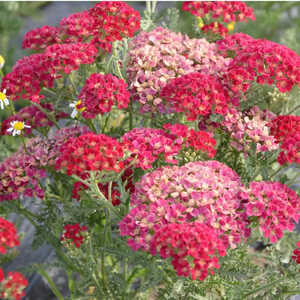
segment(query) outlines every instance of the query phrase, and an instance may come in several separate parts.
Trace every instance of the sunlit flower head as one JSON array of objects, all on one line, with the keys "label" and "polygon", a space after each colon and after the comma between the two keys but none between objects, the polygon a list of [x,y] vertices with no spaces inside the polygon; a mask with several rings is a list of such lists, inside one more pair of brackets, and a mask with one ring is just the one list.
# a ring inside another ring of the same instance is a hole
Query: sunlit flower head
[{"label": "sunlit flower head", "polygon": [[23,129],[25,128],[29,128],[32,126],[27,125],[22,121],[12,121],[10,124],[11,127],[8,130],[7,128],[7,132],[13,133],[12,134],[13,136],[17,135],[21,135]]},{"label": "sunlit flower head", "polygon": [[[0,107],[2,111],[5,107],[6,106],[10,105],[9,104],[9,101],[6,95],[6,89],[4,89],[3,92],[0,92]],[[0,70],[1,68],[1,58],[2,58],[0,55]]]},{"label": "sunlit flower head", "polygon": [[73,118],[77,117],[78,113],[79,113],[83,112],[86,108],[87,107],[83,107],[79,108],[81,104],[81,100],[77,100],[79,101],[73,101],[70,105],[69,103],[69,107],[73,108],[73,110],[71,114],[71,118]]},{"label": "sunlit flower head", "polygon": [[5,61],[3,57],[3,56],[0,55],[0,69],[2,69],[5,63]]}]

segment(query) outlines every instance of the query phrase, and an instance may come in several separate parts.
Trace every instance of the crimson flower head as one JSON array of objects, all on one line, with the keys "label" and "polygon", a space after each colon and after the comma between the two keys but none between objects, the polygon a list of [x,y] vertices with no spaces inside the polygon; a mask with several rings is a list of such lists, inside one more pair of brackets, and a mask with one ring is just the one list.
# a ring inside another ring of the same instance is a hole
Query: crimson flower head
[{"label": "crimson flower head", "polygon": [[10,222],[0,217],[0,253],[5,254],[7,249],[7,248],[11,248],[19,245],[19,239],[17,233],[17,231],[13,223]]},{"label": "crimson flower head", "polygon": [[57,38],[58,30],[56,27],[52,26],[42,26],[44,27],[36,28],[26,33],[24,39],[23,38],[22,48],[25,49],[38,50],[42,50],[49,46],[58,42],[58,36]]},{"label": "crimson flower head", "polygon": [[1,286],[0,297],[4,299],[21,300],[25,295],[25,291],[23,290],[27,287],[28,283],[28,282],[24,275],[18,272],[9,272],[7,276],[7,278],[5,278],[3,270],[0,267],[0,282]]},{"label": "crimson flower head", "polygon": [[83,117],[87,119],[94,118],[99,114],[104,114],[110,111],[115,104],[119,109],[127,108],[129,104],[130,100],[130,95],[127,89],[127,84],[121,79],[119,79],[111,74],[102,74],[94,73],[87,79],[85,84],[80,93],[79,98],[82,101],[79,108],[84,107],[85,109],[82,114]]},{"label": "crimson flower head", "polygon": [[99,29],[100,37],[104,40],[112,42],[118,40],[120,40],[124,37],[133,37],[134,33],[139,30],[140,24],[140,17],[139,12],[134,9],[124,2],[120,1],[104,1],[97,3],[94,7],[89,10],[90,15],[95,18],[95,26]]},{"label": "crimson flower head", "polygon": [[216,255],[225,256],[226,252],[226,248],[223,243],[218,237],[217,231],[205,224],[195,222],[193,223],[170,224],[163,226],[155,232],[151,245],[150,251],[153,256],[158,252],[162,258],[172,257],[172,264],[178,275],[186,277],[190,276],[193,280],[198,279],[203,280],[210,274],[214,274],[214,268],[219,268],[218,259]]},{"label": "crimson flower head", "polygon": [[84,237],[83,232],[87,231],[87,227],[85,226],[80,226],[79,222],[75,224],[68,224],[64,226],[64,229],[63,234],[61,238],[61,241],[68,241],[75,245],[78,248],[80,248],[81,244],[83,244],[84,240]]},{"label": "crimson flower head", "polygon": [[124,167],[123,159],[124,153],[122,144],[113,138],[110,137],[103,134],[87,133],[77,137],[71,138],[60,148],[61,154],[56,163],[56,169],[61,169],[65,168],[68,175],[75,174],[79,176],[86,176],[88,171],[113,171],[119,173]]},{"label": "crimson flower head", "polygon": [[175,112],[183,112],[187,117],[187,119],[192,121],[196,120],[198,116],[206,116],[212,113],[225,114],[227,110],[227,105],[229,101],[229,97],[227,92],[218,78],[212,75],[197,72],[195,73],[190,73],[174,79],[171,79],[161,92],[161,96]]}]

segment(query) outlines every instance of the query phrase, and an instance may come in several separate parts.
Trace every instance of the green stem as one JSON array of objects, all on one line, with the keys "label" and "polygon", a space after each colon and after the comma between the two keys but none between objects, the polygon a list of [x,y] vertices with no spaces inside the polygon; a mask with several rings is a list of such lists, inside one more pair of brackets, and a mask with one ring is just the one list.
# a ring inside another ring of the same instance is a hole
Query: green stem
[{"label": "green stem", "polygon": [[105,132],[106,126],[107,128],[108,121],[110,117],[110,113],[108,114],[107,115],[105,119],[104,125],[102,129],[102,133],[104,134]]},{"label": "green stem", "polygon": [[300,108],[300,105],[297,105],[296,107],[291,110],[291,111],[286,114],[289,115],[296,111]]},{"label": "green stem", "polygon": [[279,172],[286,168],[286,166],[284,165],[282,166],[280,166],[274,173],[269,176],[270,180],[271,179],[276,176]]},{"label": "green stem", "polygon": [[[284,279],[282,278],[278,278],[280,279],[275,280],[270,283],[259,287],[244,295],[243,296],[241,299],[246,299],[247,297],[260,291],[276,285],[278,283],[283,283]],[[295,279],[299,277],[299,276],[296,275],[294,278]]]},{"label": "green stem", "polygon": [[71,272],[68,270],[66,270],[66,271],[68,278],[68,285],[70,293],[70,300],[75,300],[75,298],[73,297],[75,294],[75,284],[74,280],[72,276],[72,272]]},{"label": "green stem", "polygon": [[51,289],[57,298],[59,300],[64,300],[64,298],[62,294],[60,293],[55,284],[46,271],[40,266],[38,266],[38,272],[46,279],[48,283],[51,288]]},{"label": "green stem", "polygon": [[73,88],[76,98],[77,98],[78,94],[77,89],[75,84],[74,79],[73,77],[74,73],[70,73],[72,74],[69,74],[69,79]]}]

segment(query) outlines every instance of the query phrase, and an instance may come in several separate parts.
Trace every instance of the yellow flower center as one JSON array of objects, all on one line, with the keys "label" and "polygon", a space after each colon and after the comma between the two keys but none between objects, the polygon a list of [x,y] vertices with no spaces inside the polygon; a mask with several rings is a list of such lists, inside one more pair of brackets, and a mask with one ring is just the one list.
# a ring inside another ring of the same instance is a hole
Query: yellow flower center
[{"label": "yellow flower center", "polygon": [[79,108],[77,107],[81,105],[81,100],[78,100],[75,105],[75,109],[79,112],[83,112],[86,108],[86,107]]},{"label": "yellow flower center", "polygon": [[197,17],[198,23],[198,27],[201,29],[204,25],[203,19],[201,17]]},{"label": "yellow flower center", "polygon": [[21,130],[19,131],[23,130],[24,126],[24,123],[19,121],[17,122],[13,125],[13,128],[16,130]]},{"label": "yellow flower center", "polygon": [[[6,99],[6,95],[4,93],[0,92],[0,101],[4,101]],[[1,65],[1,61],[0,63]]]},{"label": "yellow flower center", "polygon": [[235,24],[235,22],[232,22],[228,24],[227,27],[227,28],[229,32],[234,30]]},{"label": "yellow flower center", "polygon": [[0,68],[4,65],[5,61],[3,57],[3,56],[0,55]]}]

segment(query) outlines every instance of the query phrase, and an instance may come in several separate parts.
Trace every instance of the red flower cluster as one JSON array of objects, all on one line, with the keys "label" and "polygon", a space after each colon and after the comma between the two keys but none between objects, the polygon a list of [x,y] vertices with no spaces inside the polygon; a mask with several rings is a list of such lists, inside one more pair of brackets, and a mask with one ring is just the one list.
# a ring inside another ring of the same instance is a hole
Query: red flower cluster
[{"label": "red flower cluster", "polygon": [[219,20],[204,25],[200,28],[203,32],[208,33],[212,33],[224,37],[228,34],[228,30],[220,21],[227,23],[232,22],[243,21],[248,22],[248,19],[255,20],[255,16],[253,13],[253,9],[249,7],[244,3],[239,1],[199,1],[201,2],[193,1],[188,1],[183,3],[182,10],[189,12],[199,18],[208,17],[208,16],[212,19]]},{"label": "red flower cluster", "polygon": [[0,253],[5,254],[7,249],[8,248],[12,248],[19,245],[20,244],[17,233],[17,229],[15,228],[14,224],[0,217]]},{"label": "red flower cluster", "polygon": [[215,255],[226,256],[226,249],[222,241],[213,228],[202,223],[194,223],[168,224],[163,226],[156,231],[151,242],[150,253],[154,256],[158,251],[162,258],[172,257],[172,264],[178,275],[187,277],[191,276],[193,280],[198,279],[203,280],[210,274],[214,274],[213,268],[219,268],[218,259]]},{"label": "red flower cluster", "polygon": [[[293,252],[294,256],[293,254],[292,259],[296,261],[297,264],[300,264],[300,248],[299,250],[300,246],[300,241],[297,242],[297,248],[299,249],[295,249]],[[300,273],[300,270],[299,271]]]},{"label": "red flower cluster", "polygon": [[23,48],[27,48],[35,50],[40,50],[57,43],[75,43],[80,42],[89,43],[110,53],[112,47],[111,43],[124,37],[132,37],[134,33],[140,28],[140,17],[139,12],[135,10],[125,3],[117,1],[99,2],[92,8],[86,11],[78,12],[70,15],[66,18],[62,19],[58,27],[44,26],[43,27],[34,29],[26,34],[23,43]]},{"label": "red flower cluster", "polygon": [[213,137],[211,133],[203,131],[196,131],[193,129],[188,129],[186,125],[180,124],[165,124],[164,129],[168,130],[172,135],[183,138],[183,145],[186,147],[190,147],[194,150],[203,152],[207,154],[209,158],[213,158],[216,154],[216,141]]},{"label": "red flower cluster", "polygon": [[40,95],[41,87],[51,88],[53,86],[54,76],[53,77],[54,71],[47,56],[43,54],[35,54],[23,57],[22,59],[18,60],[10,73],[6,74],[3,78],[1,85],[1,90],[6,89],[10,100],[15,101],[21,99],[27,99],[33,102],[39,103],[44,97],[43,95]]},{"label": "red flower cluster", "polygon": [[85,226],[80,226],[79,222],[75,224],[68,224],[64,226],[64,230],[62,235],[61,237],[61,241],[67,241],[72,243],[73,245],[74,243],[77,248],[80,248],[81,244],[83,244],[84,240],[84,237],[83,232],[87,231],[87,227]]},{"label": "red flower cluster", "polygon": [[57,72],[63,71],[64,73],[68,74],[75,70],[77,70],[81,64],[90,64],[94,62],[96,58],[98,52],[95,46],[90,44],[76,43],[71,44],[56,44],[48,47],[45,52],[45,56],[48,58],[53,69]]},{"label": "red flower cluster", "polygon": [[216,43],[221,54],[225,56],[230,56],[230,57],[237,54],[238,52],[243,50],[244,49],[255,40],[255,39],[248,35],[243,33],[236,33],[234,34],[229,36],[224,39],[218,40]]},{"label": "red flower cluster", "polygon": [[200,1],[202,2],[194,1],[187,1],[183,3],[182,8],[185,11],[187,11],[194,15],[198,17],[205,17],[206,14],[210,14],[211,18],[214,19],[222,18],[225,23],[233,22],[242,21],[248,22],[248,19],[255,20],[255,16],[253,12],[253,8],[249,7],[244,3],[239,1]]},{"label": "red flower cluster", "polygon": [[61,74],[57,73],[62,71],[68,74],[70,72],[79,68],[80,64],[89,64],[94,62],[97,54],[97,50],[92,44],[86,44],[76,43],[74,44],[55,44],[46,48],[45,52],[41,54],[35,54],[23,57],[22,59],[18,60],[12,71],[4,76],[1,85],[2,90],[6,89],[10,100],[16,101],[21,98],[30,100],[33,102],[40,103],[40,100],[44,98],[44,95],[40,95],[42,87],[52,88],[55,79],[61,77]]},{"label": "red flower cluster", "polygon": [[57,160],[55,165],[56,169],[66,168],[67,174],[70,175],[75,174],[79,176],[86,176],[88,171],[110,171],[119,172],[124,168],[124,164],[122,160],[124,155],[122,144],[113,138],[110,137],[103,134],[87,133],[77,137],[71,138],[60,148],[61,152],[60,156]]},{"label": "red flower cluster", "polygon": [[227,92],[218,78],[214,77],[213,75],[209,75],[196,72],[198,73],[190,73],[174,79],[171,79],[168,83],[162,90],[160,95],[169,105],[170,109],[174,109],[175,112],[182,112],[186,115],[188,120],[195,121],[198,116],[206,116],[212,113],[217,113],[223,115],[227,112],[227,105],[230,99]]},{"label": "red flower cluster", "polygon": [[36,28],[26,33],[24,39],[23,38],[22,48],[25,49],[30,49],[39,51],[44,49],[50,45],[54,44],[58,42],[58,31],[57,27],[51,26],[42,26],[44,27]]},{"label": "red flower cluster", "polygon": [[276,138],[278,142],[283,142],[288,136],[292,135],[292,136],[300,132],[300,116],[286,115],[278,115],[277,117],[273,119],[269,126],[270,126],[270,133]]},{"label": "red flower cluster", "polygon": [[133,37],[134,32],[139,31],[140,23],[140,17],[139,12],[135,10],[131,7],[125,3],[120,1],[109,1],[97,3],[94,7],[89,10],[90,15],[95,18],[95,25],[98,30],[101,39],[111,42],[118,40],[120,40],[124,37]]},{"label": "red flower cluster", "polygon": [[94,118],[99,114],[104,114],[110,111],[113,105],[115,105],[120,109],[128,107],[130,100],[130,95],[127,89],[127,84],[121,79],[119,79],[111,74],[105,74],[105,75],[94,73],[87,79],[85,84],[80,93],[79,98],[82,102],[78,108],[84,108],[86,109],[82,112],[82,116],[87,119]]},{"label": "red flower cluster", "polygon": [[83,11],[81,12],[77,12],[68,16],[68,17],[62,19],[59,25],[59,34],[61,39],[66,43],[86,42],[91,35],[95,34],[95,18],[91,15],[89,11]]},{"label": "red flower cluster", "polygon": [[[48,119],[47,115],[40,110],[34,105],[30,105],[23,108],[14,115],[4,120],[1,127],[0,135],[6,135],[11,134],[6,130],[9,128],[12,121],[22,121],[31,126],[30,128],[24,128],[23,133],[25,136],[31,134],[33,129],[44,127],[49,127],[53,126],[53,122]],[[53,104],[40,104],[44,109],[50,112],[53,111]],[[58,113],[56,119],[59,119],[61,117],[66,117],[67,115],[63,113]]]},{"label": "red flower cluster", "polygon": [[[239,49],[228,67],[227,79],[231,88],[235,92],[246,92],[250,87],[252,82],[255,81],[259,84],[267,84],[271,85],[275,83],[279,91],[283,93],[291,90],[293,86],[300,84],[300,56],[290,49],[284,46],[271,41],[259,39],[252,39],[247,36],[246,37],[239,34],[237,38],[233,37],[228,38],[229,41],[220,42],[221,47],[221,51],[232,50]],[[247,47],[240,48],[241,39]]]},{"label": "red flower cluster", "polygon": [[226,37],[227,33],[228,35],[228,30],[225,26],[220,23],[216,22],[215,22],[202,26],[201,29],[204,33],[210,34],[211,33],[218,35],[222,37]]},{"label": "red flower cluster", "polygon": [[253,182],[250,184],[249,195],[249,199],[246,205],[246,212],[248,216],[258,216],[259,226],[265,237],[270,239],[271,242],[274,243],[283,236],[283,230],[287,230],[292,231],[294,227],[294,223],[297,222],[300,217],[300,199],[295,192],[285,185],[278,182],[260,182]]},{"label": "red flower cluster", "polygon": [[7,278],[5,279],[4,273],[2,269],[0,267],[0,294],[1,298],[6,299],[21,300],[25,295],[24,289],[25,289],[28,284],[28,282],[24,275],[18,272],[9,272]]},{"label": "red flower cluster", "polygon": [[284,115],[279,115],[270,123],[271,133],[281,144],[280,148],[281,148],[282,152],[278,155],[278,162],[282,165],[286,163],[296,163],[300,164],[300,116],[287,115],[283,116]]}]

